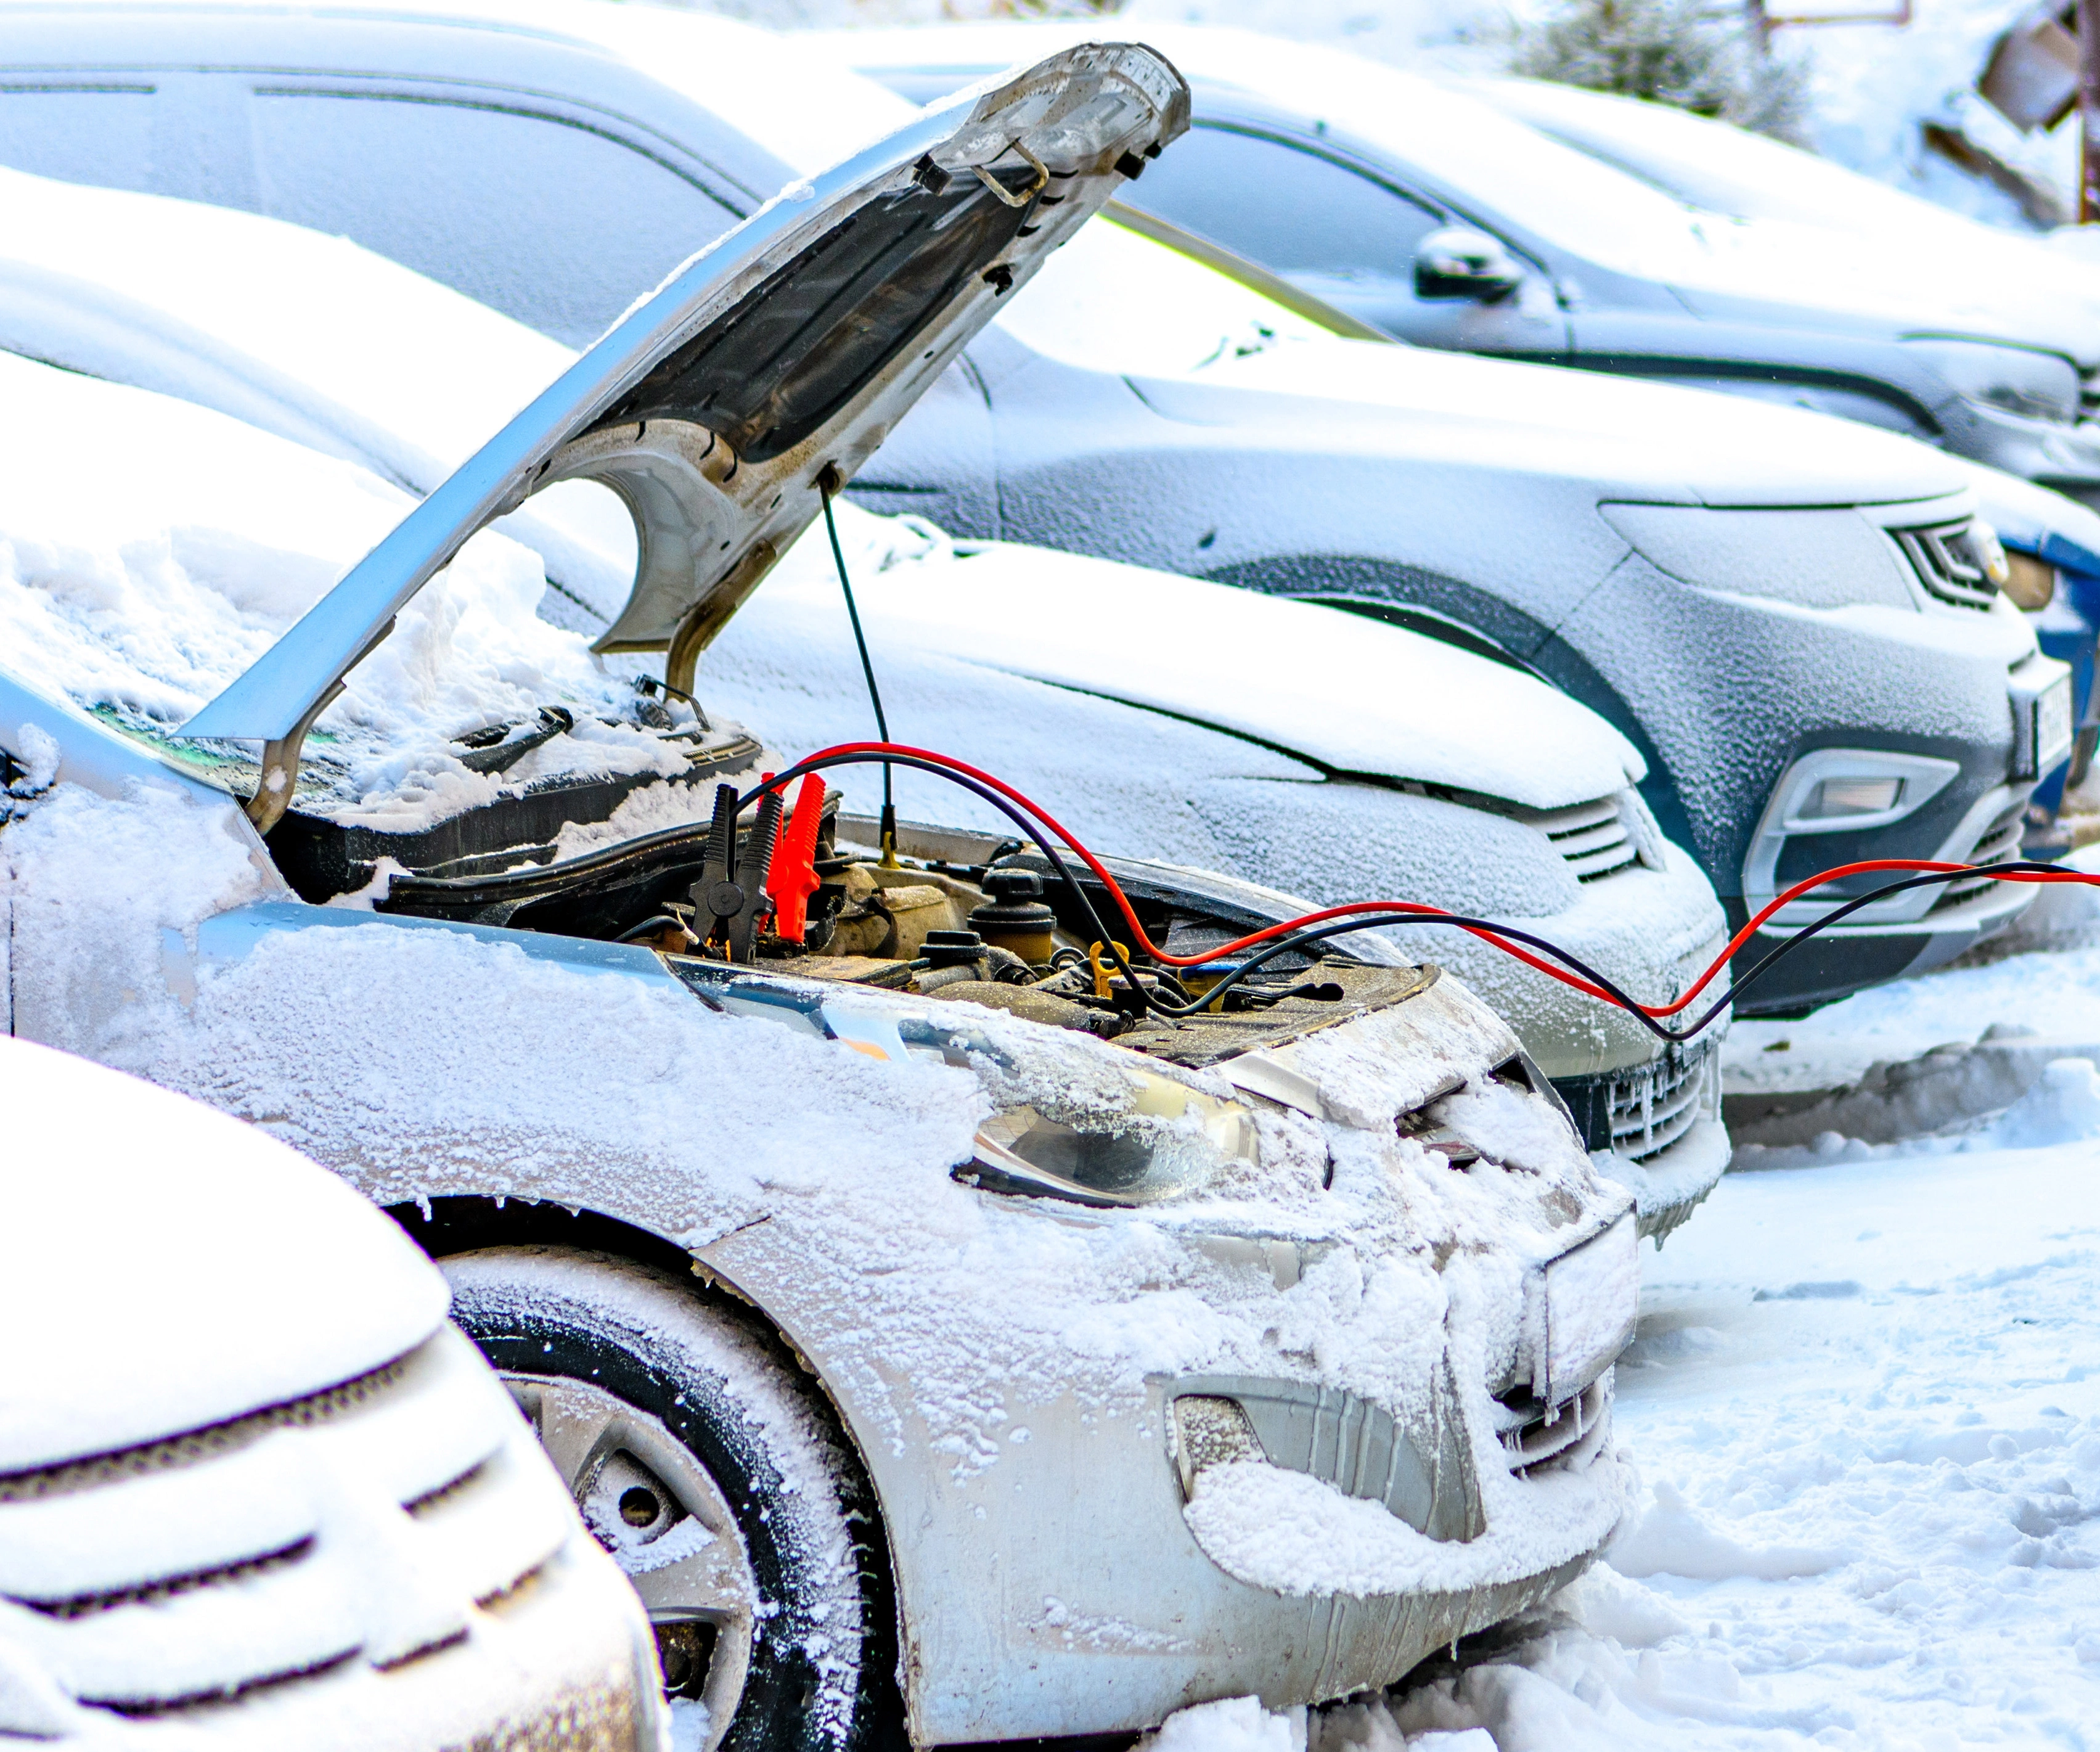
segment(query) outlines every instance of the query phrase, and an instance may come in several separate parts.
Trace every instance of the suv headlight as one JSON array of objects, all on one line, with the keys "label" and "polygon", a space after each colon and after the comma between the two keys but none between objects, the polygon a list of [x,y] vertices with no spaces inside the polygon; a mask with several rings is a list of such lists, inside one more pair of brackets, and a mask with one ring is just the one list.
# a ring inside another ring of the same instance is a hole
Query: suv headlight
[{"label": "suv headlight", "polygon": [[1969,399],[2027,417],[2074,425],[2080,417],[2081,385],[2076,368],[2070,361],[2051,353],[2012,346],[1954,339],[1912,339],[1904,343],[1925,357],[1957,392]]}]

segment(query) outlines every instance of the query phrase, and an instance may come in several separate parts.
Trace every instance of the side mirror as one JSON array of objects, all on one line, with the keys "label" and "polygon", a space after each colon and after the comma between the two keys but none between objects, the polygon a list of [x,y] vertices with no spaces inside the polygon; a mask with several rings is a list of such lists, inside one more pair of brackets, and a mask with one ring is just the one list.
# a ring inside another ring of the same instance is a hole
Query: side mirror
[{"label": "side mirror", "polygon": [[1414,290],[1421,298],[1464,298],[1490,303],[1515,291],[1524,278],[1524,270],[1498,239],[1478,231],[1456,227],[1438,229],[1423,239],[1414,258]]}]

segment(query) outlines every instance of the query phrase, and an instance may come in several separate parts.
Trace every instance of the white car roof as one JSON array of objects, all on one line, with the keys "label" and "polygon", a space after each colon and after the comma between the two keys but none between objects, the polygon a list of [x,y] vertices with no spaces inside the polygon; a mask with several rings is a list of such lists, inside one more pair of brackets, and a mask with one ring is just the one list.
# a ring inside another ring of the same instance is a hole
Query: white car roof
[{"label": "white car roof", "polygon": [[[1339,51],[1231,28],[1147,20],[1138,30],[1189,77],[1239,87],[1256,96],[1325,118],[1369,143],[1384,147],[1540,236],[1621,272],[1723,294],[1758,296],[1900,321],[1921,332],[1996,333],[2014,323],[2018,338],[2086,359],[2100,330],[2100,298],[2087,289],[2066,293],[2064,274],[2051,274],[2049,296],[2036,297],[2000,272],[1995,257],[1973,260],[1929,248],[1894,249],[1879,232],[1835,241],[1829,227],[1771,218],[1739,219],[1695,208],[1454,86]],[[1035,55],[1085,29],[1061,21],[960,24],[810,34],[828,51],[861,68],[995,66]]]},{"label": "white car roof", "polygon": [[1530,79],[1474,77],[1445,82],[1571,145],[1649,181],[1683,200],[1726,215],[1820,226],[1849,233],[1872,232],[1912,257],[1930,253],[1942,265],[1972,258],[2001,280],[2039,281],[2067,298],[2089,302],[2097,293],[2092,269],[2034,238],[1994,227],[1806,150],[1720,120],[1697,116],[1663,104]]},{"label": "white car roof", "polygon": [[8,1090],[6,1150],[0,1153],[0,1329],[7,1332],[7,1366],[0,1370],[0,1473],[45,1467],[189,1432],[351,1380],[402,1356],[436,1331],[448,1304],[443,1277],[396,1227],[346,1185],[264,1132],[181,1097],[78,1057],[0,1036],[0,1080]]}]

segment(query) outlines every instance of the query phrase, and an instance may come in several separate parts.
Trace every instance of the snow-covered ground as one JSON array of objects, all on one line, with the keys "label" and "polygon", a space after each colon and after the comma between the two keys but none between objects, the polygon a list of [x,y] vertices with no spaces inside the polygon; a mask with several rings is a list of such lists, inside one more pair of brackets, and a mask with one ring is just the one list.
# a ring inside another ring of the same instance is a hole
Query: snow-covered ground
[{"label": "snow-covered ground", "polygon": [[[1824,1746],[1924,1752],[1965,1746],[2100,1745],[2100,1322],[2093,1318],[2100,1259],[2100,1073],[2083,1060],[2057,1066],[2007,1114],[1979,1119],[1962,1136],[1899,1146],[1749,1157],[1801,1165],[1732,1173],[1662,1253],[1646,1253],[1640,1335],[1618,1369],[1617,1430],[1643,1474],[1643,1509],[1600,1564],[1517,1635],[1461,1654],[1461,1667],[1387,1701],[1286,1719],[1240,1702],[1176,1718],[1156,1739],[1157,1752],[1587,1752]],[[2025,954],[1867,993],[1786,1029],[1800,1052],[1872,1038],[1881,1057],[1975,1035],[1989,1022],[2060,1034],[2100,1021],[2100,947]]]}]

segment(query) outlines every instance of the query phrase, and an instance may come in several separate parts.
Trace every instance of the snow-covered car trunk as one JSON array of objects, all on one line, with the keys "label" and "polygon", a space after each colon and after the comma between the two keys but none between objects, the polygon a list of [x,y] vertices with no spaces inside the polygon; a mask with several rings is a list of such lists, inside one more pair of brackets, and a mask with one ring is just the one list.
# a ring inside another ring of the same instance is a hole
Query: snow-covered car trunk
[{"label": "snow-covered car trunk", "polygon": [[[755,736],[610,679],[575,636],[536,619],[539,558],[486,526],[565,474],[609,479],[636,513],[643,562],[604,647],[665,650],[673,683],[947,355],[1180,120],[1179,83],[1144,50],[1079,50],[795,188],[677,275],[408,514],[340,464],[162,399],[88,383],[78,390],[221,426],[209,483],[154,547],[18,543],[8,608],[38,673],[0,669],[11,1028],[121,1064],[276,1128],[401,1217],[452,1274],[457,1317],[509,1377],[586,1515],[650,1606],[668,1684],[712,1745],[731,1732],[864,1745],[901,1701],[919,1744],[1141,1728],[1206,1688],[1306,1701],[1389,1681],[1433,1648],[1533,1602],[1587,1562],[1620,1516],[1630,1475],[1609,1445],[1610,1369],[1634,1315],[1632,1200],[1599,1176],[1515,1036],[1456,979],[1391,955],[1312,961],[1169,1026],[1156,969],[1092,970],[1025,855],[982,864],[858,858],[820,786],[796,858],[776,862],[709,781],[774,764]],[[1242,927],[1255,905],[1231,882],[1174,877],[1132,888],[1156,934]],[[408,836],[427,854],[327,907],[298,898],[285,867],[351,863]],[[223,539],[201,514],[212,492],[240,500],[303,567]],[[309,541],[316,504],[341,527],[368,518],[372,551],[337,583]],[[761,879],[813,876],[812,932],[757,907]],[[69,489],[99,512],[110,496],[102,474]],[[995,1564],[995,1595],[958,1584]]]},{"label": "snow-covered car trunk", "polygon": [[0,1304],[11,1338],[0,1413],[0,1738],[73,1747],[429,1749],[466,1743],[655,1752],[661,1712],[646,1626],[614,1565],[598,1550],[488,1367],[445,1319],[446,1286],[426,1260],[338,1182],[256,1130],[100,1067],[12,1039],[0,1042],[10,1097]]}]

